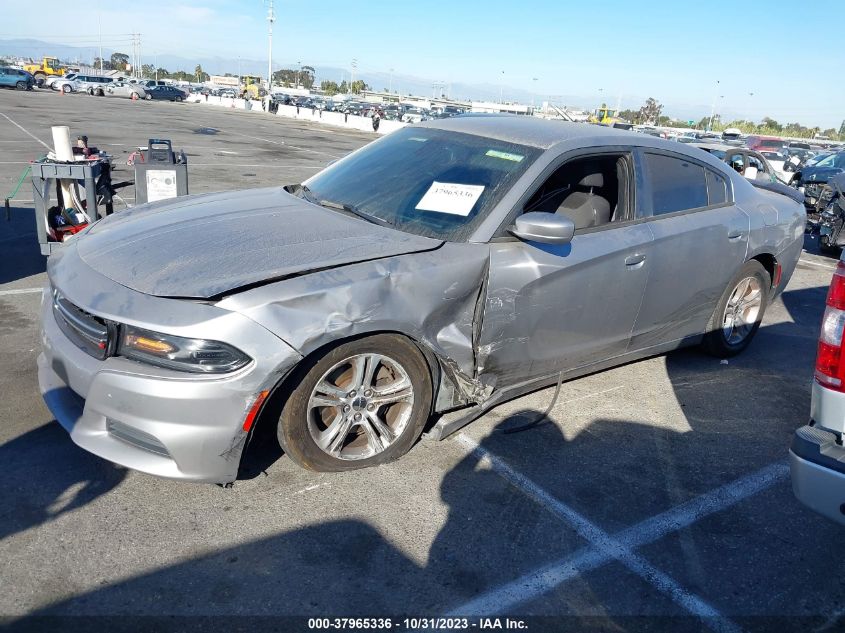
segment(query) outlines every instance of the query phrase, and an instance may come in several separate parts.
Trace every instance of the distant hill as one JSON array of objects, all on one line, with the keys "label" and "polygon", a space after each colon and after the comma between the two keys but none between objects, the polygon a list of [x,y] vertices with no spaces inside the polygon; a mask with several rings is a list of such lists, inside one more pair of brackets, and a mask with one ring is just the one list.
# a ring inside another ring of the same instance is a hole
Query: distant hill
[{"label": "distant hill", "polygon": [[[158,67],[171,71],[182,70],[191,73],[198,63],[209,74],[243,74],[266,75],[267,60],[233,59],[218,57],[185,58],[177,55],[161,54],[154,57],[142,54],[142,63],[147,64],[157,63]],[[52,43],[34,39],[0,39],[0,56],[16,56],[38,58],[45,56],[56,56],[64,61],[84,64],[91,63],[98,54],[97,47],[77,47],[69,45]],[[429,79],[409,75],[393,74],[382,72],[359,72],[355,79],[362,79],[376,91],[392,87],[404,94],[435,96],[434,82]],[[498,101],[501,88],[497,85],[456,82],[445,86],[442,91],[457,99],[487,100]],[[343,79],[349,79],[349,69],[327,66],[315,66],[317,81],[332,80],[339,83]],[[530,103],[532,99],[531,93],[503,85],[502,94],[506,100]],[[274,65],[275,69],[284,68],[296,68],[296,63],[282,61]],[[116,50],[110,47],[103,47],[103,56],[107,59]],[[579,101],[577,95],[568,100],[573,104]],[[538,103],[543,100],[539,94],[536,98]],[[126,53],[131,51],[119,50]]]},{"label": "distant hill", "polygon": [[[146,55],[142,53],[142,64],[151,64],[155,61],[158,67],[173,71],[184,70],[191,73],[198,63],[209,74],[249,74],[266,76],[267,60],[234,59],[219,57],[188,58],[172,54]],[[86,63],[91,63],[98,54],[97,47],[78,47],[47,42],[35,39],[0,39],[0,56],[17,56],[37,58],[45,56],[56,56],[64,61]],[[506,86],[455,82],[444,86],[443,93],[456,99],[480,101],[498,101],[501,93],[505,101],[527,103],[534,101],[538,104],[547,99],[546,95],[533,95],[528,91]],[[411,75],[391,74],[384,72],[356,72],[356,79],[362,79],[375,90],[382,90],[391,87],[404,95],[435,96],[434,81]],[[595,99],[576,94],[554,95],[554,103],[571,107],[592,109],[596,107]],[[671,103],[664,103],[664,112],[677,110],[683,113],[683,118],[698,119],[709,114],[710,108],[707,104],[681,106],[674,109]],[[317,81],[350,79],[349,69],[327,66],[315,66]],[[625,107],[637,108],[646,100],[645,96],[626,95]],[[283,60],[273,65],[274,69],[298,67],[296,62]],[[115,50],[110,47],[103,47],[103,57],[108,58]],[[728,117],[733,116],[734,112],[726,111],[722,114]],[[117,52],[130,53],[128,49]]]}]

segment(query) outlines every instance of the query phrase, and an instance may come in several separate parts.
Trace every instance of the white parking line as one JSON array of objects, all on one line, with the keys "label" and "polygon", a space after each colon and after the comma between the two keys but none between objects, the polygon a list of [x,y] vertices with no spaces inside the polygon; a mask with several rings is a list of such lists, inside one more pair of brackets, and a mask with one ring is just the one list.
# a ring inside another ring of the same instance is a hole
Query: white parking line
[{"label": "white parking line", "polygon": [[617,560],[668,595],[679,604],[717,630],[737,630],[737,626],[700,598],[684,589],[668,576],[634,553],[634,549],[655,541],[692,524],[709,515],[723,510],[754,494],[766,489],[787,477],[789,468],[783,463],[777,463],[705,494],[611,536],[568,506],[555,498],[462,433],[457,440],[501,476],[572,527],[591,547],[585,548],[571,556],[536,570],[452,610],[451,614],[484,615],[497,614],[541,595],[580,574]]},{"label": "white parking line", "polygon": [[49,145],[31,133],[23,127],[14,121],[5,114],[0,112],[0,115],[7,119],[7,120],[26,134],[49,150],[53,149]]},{"label": "white parking line", "polygon": [[0,290],[0,296],[11,295],[30,294],[40,293],[44,290],[41,288],[25,288],[23,289]]},{"label": "white parking line", "polygon": [[827,264],[810,261],[799,257],[799,263],[805,265],[812,266],[829,270],[835,270],[836,266]]}]

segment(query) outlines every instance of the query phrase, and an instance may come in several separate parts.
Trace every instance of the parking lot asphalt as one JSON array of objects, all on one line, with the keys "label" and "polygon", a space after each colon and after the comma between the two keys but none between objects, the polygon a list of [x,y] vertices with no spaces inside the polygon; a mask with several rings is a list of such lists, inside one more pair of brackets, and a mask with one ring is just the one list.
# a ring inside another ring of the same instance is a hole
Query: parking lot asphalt
[{"label": "parking lot asphalt", "polygon": [[[548,623],[550,630],[841,630],[845,625],[845,567],[837,548],[843,529],[805,509],[791,496],[786,457],[792,431],[807,421],[817,335],[834,261],[815,253],[812,237],[786,292],[770,308],[755,341],[744,354],[722,363],[690,348],[567,382],[545,422],[519,434],[503,432],[539,415],[551,404],[553,387],[501,405],[445,442],[421,441],[399,462],[363,471],[320,474],[299,470],[264,436],[248,449],[241,477],[231,489],[163,480],[115,466],[76,448],[42,403],[36,379],[39,291],[46,277],[35,234],[28,186],[12,202],[11,222],[0,216],[0,457],[5,483],[0,513],[0,609],[5,624],[41,626],[49,616],[160,616],[377,616],[496,615],[568,616]],[[0,93],[0,197],[12,190],[27,162],[46,151],[52,124],[63,124],[114,154],[118,163],[149,138],[169,138],[188,155],[191,193],[296,182],[372,139],[372,135],[196,104],[146,103],[44,92]],[[115,175],[131,179],[130,168]]]}]

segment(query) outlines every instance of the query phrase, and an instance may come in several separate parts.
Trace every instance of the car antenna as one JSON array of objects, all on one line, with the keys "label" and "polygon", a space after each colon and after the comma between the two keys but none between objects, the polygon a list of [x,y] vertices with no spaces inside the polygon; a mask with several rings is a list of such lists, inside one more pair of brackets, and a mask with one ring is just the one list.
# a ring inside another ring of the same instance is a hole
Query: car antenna
[{"label": "car antenna", "polygon": [[545,411],[533,420],[523,425],[503,430],[503,434],[511,434],[525,431],[540,425],[547,420],[549,415],[557,402],[563,378],[563,372],[560,372],[553,397]]}]

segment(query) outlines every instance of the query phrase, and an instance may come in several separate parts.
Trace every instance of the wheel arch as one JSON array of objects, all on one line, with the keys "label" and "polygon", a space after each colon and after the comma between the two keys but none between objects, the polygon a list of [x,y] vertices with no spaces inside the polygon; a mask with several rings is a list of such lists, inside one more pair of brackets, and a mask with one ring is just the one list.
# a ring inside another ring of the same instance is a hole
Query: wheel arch
[{"label": "wheel arch", "polygon": [[771,286],[773,288],[777,286],[777,280],[776,280],[779,263],[775,255],[767,252],[761,252],[752,257],[747,261],[756,261],[760,263],[769,274],[770,278]]},{"label": "wheel arch", "polygon": [[454,399],[460,391],[447,369],[448,363],[444,360],[426,343],[404,332],[393,330],[375,330],[338,338],[308,351],[301,359],[282,376],[270,390],[270,394],[258,414],[250,432],[255,432],[258,427],[266,428],[268,424],[273,424],[278,420],[281,410],[295,386],[301,378],[304,367],[339,346],[353,341],[384,334],[397,335],[407,340],[415,346],[424,358],[429,371],[432,388],[432,401],[429,415],[455,407]]}]

